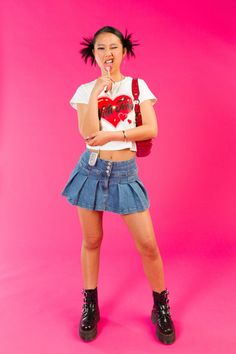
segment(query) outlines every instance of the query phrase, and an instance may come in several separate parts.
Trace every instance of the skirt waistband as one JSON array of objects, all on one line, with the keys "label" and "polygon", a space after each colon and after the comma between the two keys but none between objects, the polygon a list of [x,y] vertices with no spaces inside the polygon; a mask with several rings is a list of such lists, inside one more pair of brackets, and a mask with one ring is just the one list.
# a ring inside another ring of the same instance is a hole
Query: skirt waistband
[{"label": "skirt waistband", "polygon": [[95,168],[100,170],[104,170],[108,168],[109,166],[114,172],[117,171],[131,171],[137,169],[137,164],[136,155],[135,157],[128,160],[118,161],[116,161],[101,159],[98,155],[97,160],[95,166],[92,166],[88,165],[88,162],[91,152],[88,148],[82,154],[80,160],[81,164],[85,167],[89,167],[89,169],[91,169]]}]

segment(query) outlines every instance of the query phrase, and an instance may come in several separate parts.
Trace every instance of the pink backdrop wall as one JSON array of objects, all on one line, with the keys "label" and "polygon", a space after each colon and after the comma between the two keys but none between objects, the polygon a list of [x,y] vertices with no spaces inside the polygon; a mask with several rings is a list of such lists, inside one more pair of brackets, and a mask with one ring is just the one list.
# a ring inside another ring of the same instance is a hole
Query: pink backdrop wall
[{"label": "pink backdrop wall", "polygon": [[[50,352],[57,347],[57,353],[65,353],[65,347],[72,353],[81,345],[85,352],[86,348],[72,333],[79,318],[81,278],[79,258],[80,254],[81,234],[76,211],[60,194],[69,174],[85,146],[78,132],[76,112],[67,103],[78,86],[99,76],[98,69],[84,64],[78,53],[82,36],[90,36],[103,25],[112,25],[124,32],[127,28],[141,44],[136,50],[136,59],[125,60],[122,74],[142,77],[159,99],[155,106],[159,128],[152,155],[145,159],[138,159],[139,173],[149,192],[151,203],[151,210],[158,240],[166,265],[167,284],[171,290],[174,315],[177,320],[179,340],[171,350],[185,352],[194,347],[197,353],[207,347],[208,352],[217,353],[224,347],[231,351],[235,343],[229,334],[234,332],[229,321],[234,318],[220,308],[226,302],[232,301],[235,248],[236,152],[235,144],[236,134],[235,118],[236,114],[236,52],[235,5],[233,1],[216,2],[170,1],[119,1],[115,2],[97,1],[41,1],[1,1],[1,107],[0,136],[1,160],[0,173],[1,243],[0,247],[1,303],[0,337],[4,348],[4,354]],[[119,354],[122,350],[119,346],[125,334],[122,330],[127,314],[122,312],[132,301],[126,287],[131,284],[133,290],[145,293],[146,301],[140,297],[134,310],[143,302],[143,310],[148,313],[151,304],[150,291],[143,273],[139,258],[129,234],[119,215],[108,213],[104,215],[104,237],[100,278],[103,293],[101,300],[109,318],[111,303],[121,318],[119,328],[113,326]],[[130,333],[127,352],[144,353],[148,342],[152,351],[158,345],[149,338],[138,341],[134,333]],[[212,333],[210,341],[201,342],[192,327],[197,320],[199,324],[207,312],[209,317],[201,334]],[[106,328],[106,341],[93,343],[89,350],[108,352],[109,333]],[[122,289],[128,297],[112,302],[116,295],[111,289]],[[145,334],[146,327],[137,322],[138,331]],[[32,345],[38,340],[37,349]],[[114,222],[117,229],[114,233]]]}]

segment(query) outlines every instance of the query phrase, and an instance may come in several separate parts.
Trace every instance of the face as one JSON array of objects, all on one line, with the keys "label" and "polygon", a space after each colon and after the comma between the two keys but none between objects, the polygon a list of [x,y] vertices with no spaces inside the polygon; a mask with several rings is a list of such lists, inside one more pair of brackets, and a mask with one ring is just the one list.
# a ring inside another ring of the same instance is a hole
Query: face
[{"label": "face", "polygon": [[95,57],[96,62],[103,72],[109,65],[110,69],[110,73],[119,71],[120,65],[123,59],[126,54],[126,48],[123,48],[122,44],[119,38],[115,35],[111,33],[105,32],[107,33],[102,33],[98,35],[94,44],[94,48],[93,53]]}]

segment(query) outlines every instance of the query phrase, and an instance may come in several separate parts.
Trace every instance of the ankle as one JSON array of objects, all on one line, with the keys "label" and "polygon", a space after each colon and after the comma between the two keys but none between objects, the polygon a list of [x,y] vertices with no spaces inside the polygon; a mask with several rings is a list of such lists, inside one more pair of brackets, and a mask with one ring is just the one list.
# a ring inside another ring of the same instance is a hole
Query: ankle
[{"label": "ankle", "polygon": [[154,304],[164,303],[168,303],[169,301],[168,297],[169,291],[166,289],[165,289],[160,292],[152,291]]},{"label": "ankle", "polygon": [[83,290],[84,291],[90,292],[95,291],[97,291],[97,285],[95,288],[89,287],[84,287]]},{"label": "ankle", "polygon": [[166,287],[162,287],[164,286],[157,288],[153,288],[152,291],[156,293],[160,293],[159,294],[166,290]]}]

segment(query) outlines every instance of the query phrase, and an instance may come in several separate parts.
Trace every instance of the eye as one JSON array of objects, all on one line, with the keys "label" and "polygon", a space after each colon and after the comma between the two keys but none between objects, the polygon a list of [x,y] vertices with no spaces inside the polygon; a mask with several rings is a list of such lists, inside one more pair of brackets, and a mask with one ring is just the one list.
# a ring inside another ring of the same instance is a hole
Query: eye
[{"label": "eye", "polygon": [[[97,50],[104,50],[106,48],[100,47],[98,47]],[[116,46],[114,46],[109,49],[117,49],[119,47]]]}]

